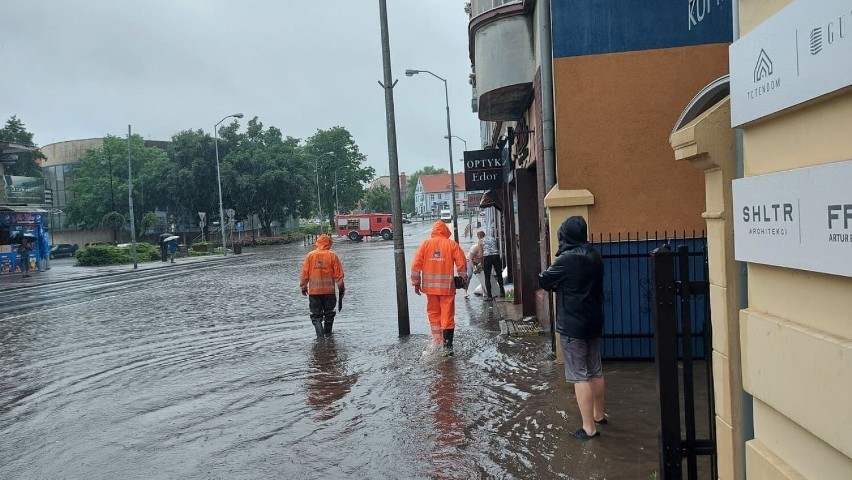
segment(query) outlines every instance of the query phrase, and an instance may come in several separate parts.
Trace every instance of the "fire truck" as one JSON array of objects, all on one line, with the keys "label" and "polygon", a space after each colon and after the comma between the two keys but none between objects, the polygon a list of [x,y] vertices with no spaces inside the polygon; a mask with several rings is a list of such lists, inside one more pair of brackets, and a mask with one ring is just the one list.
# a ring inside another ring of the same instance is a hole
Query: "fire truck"
[{"label": "fire truck", "polygon": [[339,215],[335,217],[335,229],[338,236],[342,237],[346,237],[353,241],[359,241],[366,237],[380,237],[385,240],[393,239],[393,234],[392,215],[388,213],[365,213],[357,214]]}]

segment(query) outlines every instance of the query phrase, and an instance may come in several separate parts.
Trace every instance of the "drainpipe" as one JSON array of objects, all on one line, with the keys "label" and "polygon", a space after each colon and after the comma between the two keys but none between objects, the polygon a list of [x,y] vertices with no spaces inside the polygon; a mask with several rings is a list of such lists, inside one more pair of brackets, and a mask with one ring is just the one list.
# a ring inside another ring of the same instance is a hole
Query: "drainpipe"
[{"label": "drainpipe", "polygon": [[542,126],[544,175],[545,181],[545,195],[556,183],[554,129],[553,69],[553,64],[551,34],[551,0],[538,0],[539,49],[541,58],[541,68]]},{"label": "drainpipe", "polygon": [[[754,438],[754,427],[753,398],[746,390],[741,390],[742,428],[742,445]],[[735,178],[744,178],[744,137],[742,128],[734,128],[735,170]],[[739,310],[748,309],[748,271],[746,262],[737,262],[739,274]],[[732,0],[732,24],[733,30],[732,35],[734,42],[740,38],[739,0]],[[740,478],[746,478],[745,461],[742,461],[740,472]]]}]

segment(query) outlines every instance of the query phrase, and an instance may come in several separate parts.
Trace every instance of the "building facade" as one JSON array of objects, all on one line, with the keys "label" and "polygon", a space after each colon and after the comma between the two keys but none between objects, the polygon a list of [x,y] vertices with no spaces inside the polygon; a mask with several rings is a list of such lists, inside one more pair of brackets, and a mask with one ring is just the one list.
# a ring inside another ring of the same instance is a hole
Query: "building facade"
[{"label": "building facade", "polygon": [[[415,213],[419,215],[426,214],[436,214],[445,209],[451,209],[452,201],[452,188],[450,184],[450,177],[448,173],[432,175],[420,175],[415,190],[414,199]],[[467,203],[468,192],[465,191],[465,181],[463,173],[455,173],[456,212],[462,214],[468,211]]]},{"label": "building facade", "polygon": [[739,22],[734,26],[738,37],[731,48],[730,94],[674,131],[671,141],[677,163],[691,164],[705,176],[706,206],[713,333],[713,363],[719,479],[764,478],[783,479],[852,478],[852,416],[847,413],[852,402],[852,267],[848,247],[852,200],[848,186],[852,178],[852,56],[852,9],[847,1],[751,1],[735,2]]}]

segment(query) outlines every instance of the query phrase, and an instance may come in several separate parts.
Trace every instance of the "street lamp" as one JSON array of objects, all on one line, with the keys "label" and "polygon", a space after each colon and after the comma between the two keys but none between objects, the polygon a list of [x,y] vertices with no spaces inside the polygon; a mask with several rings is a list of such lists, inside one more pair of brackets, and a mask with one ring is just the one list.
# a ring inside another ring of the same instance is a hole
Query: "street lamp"
[{"label": "street lamp", "polygon": [[447,80],[427,70],[419,70],[407,69],[404,74],[410,77],[416,74],[423,73],[427,73],[444,82],[445,90],[446,111],[447,121],[447,134],[445,137],[448,141],[450,176],[450,182],[452,198],[452,210],[454,237],[455,241],[459,242],[458,226],[456,210],[456,195],[454,169],[452,158],[452,138],[454,137],[451,132],[448,92]]},{"label": "street lamp", "polygon": [[[455,138],[462,141],[464,144],[464,150],[467,151],[466,140],[458,136],[453,135],[452,138]],[[450,137],[446,135],[442,138],[448,139]]]},{"label": "street lamp", "polygon": [[327,155],[334,155],[334,152],[325,152],[315,157],[316,183],[317,183],[318,209],[320,217],[320,229],[324,234],[325,232],[323,228],[324,224],[324,218],[321,206],[321,194],[319,176],[318,162],[320,157]]},{"label": "street lamp", "polygon": [[220,217],[220,224],[223,252],[223,256],[226,256],[227,251],[224,226],[225,224],[223,207],[221,182],[220,167],[218,149],[218,126],[227,119],[232,117],[235,118],[243,118],[244,114],[240,113],[232,114],[225,117],[214,125],[214,143],[216,159],[219,202]]},{"label": "street lamp", "polygon": [[[339,171],[345,168],[346,167],[341,167],[336,170],[335,169],[334,178],[335,201],[335,203],[337,215],[340,215],[339,204],[339,199],[338,192],[339,188],[338,177],[337,175]],[[336,225],[334,228],[337,229]]]}]

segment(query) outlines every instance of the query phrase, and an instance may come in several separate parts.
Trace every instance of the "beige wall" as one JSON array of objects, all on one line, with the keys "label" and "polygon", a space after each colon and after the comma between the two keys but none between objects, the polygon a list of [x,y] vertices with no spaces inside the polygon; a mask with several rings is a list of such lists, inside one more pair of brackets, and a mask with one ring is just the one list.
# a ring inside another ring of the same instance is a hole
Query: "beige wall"
[{"label": "beige wall", "polygon": [[[743,386],[754,398],[754,422],[755,438],[747,443],[747,475],[751,478],[852,478],[852,292],[852,278],[755,264],[748,264],[749,307],[740,312]],[[744,173],[750,176],[852,159],[852,92],[848,89],[827,99],[820,99],[743,129]],[[788,4],[789,0],[762,1],[746,0],[740,3],[741,31],[745,34]]]},{"label": "beige wall", "polygon": [[93,139],[74,140],[50,144],[40,148],[47,158],[42,164],[42,167],[46,167],[70,163],[75,163],[82,159],[87,150],[101,147],[103,144],[103,138],[91,138]]},{"label": "beige wall", "polygon": [[672,135],[671,144],[679,163],[689,163],[704,172],[705,210],[702,215],[707,225],[709,277],[712,331],[712,354],[718,475],[720,479],[742,479],[745,471],[744,420],[742,399],[743,395],[739,318],[740,292],[738,269],[733,253],[733,221],[731,183],[736,173],[736,159],[734,153],[734,138],[730,120],[730,100],[725,99],[703,113]]}]

